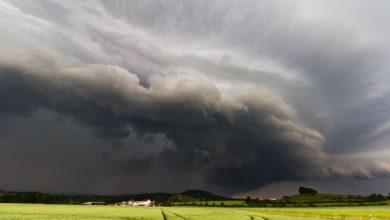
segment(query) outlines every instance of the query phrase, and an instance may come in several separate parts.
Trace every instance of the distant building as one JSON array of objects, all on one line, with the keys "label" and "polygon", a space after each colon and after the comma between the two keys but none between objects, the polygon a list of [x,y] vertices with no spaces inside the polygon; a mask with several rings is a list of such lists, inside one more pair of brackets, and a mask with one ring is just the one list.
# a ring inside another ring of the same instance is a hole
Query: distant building
[{"label": "distant building", "polygon": [[103,202],[89,201],[81,204],[84,205],[90,205],[93,206],[91,205],[102,206],[106,204],[107,203]]},{"label": "distant building", "polygon": [[129,206],[150,206],[154,203],[150,200],[146,200],[144,201],[128,201],[127,204]]}]

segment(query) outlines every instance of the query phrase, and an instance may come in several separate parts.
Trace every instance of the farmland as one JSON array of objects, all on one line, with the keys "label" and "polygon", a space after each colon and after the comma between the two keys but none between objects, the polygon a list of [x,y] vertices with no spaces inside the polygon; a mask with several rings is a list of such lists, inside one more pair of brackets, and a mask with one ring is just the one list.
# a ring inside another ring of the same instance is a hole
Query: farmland
[{"label": "farmland", "polygon": [[181,220],[185,219],[192,220],[259,220],[263,219],[274,220],[285,220],[290,219],[295,220],[312,219],[316,220],[325,219],[368,220],[375,219],[375,220],[390,219],[390,206],[360,207],[319,208],[232,208],[210,207],[128,207],[102,206],[57,205],[24,204],[0,204],[0,220],[47,220],[51,219],[68,220],[72,219],[83,220],[91,220],[93,219],[104,220]]}]

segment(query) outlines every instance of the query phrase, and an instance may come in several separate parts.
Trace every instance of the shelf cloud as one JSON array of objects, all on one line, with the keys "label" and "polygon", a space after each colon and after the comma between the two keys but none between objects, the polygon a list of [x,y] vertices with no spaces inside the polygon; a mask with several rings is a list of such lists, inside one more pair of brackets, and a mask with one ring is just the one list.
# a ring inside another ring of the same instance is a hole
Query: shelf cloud
[{"label": "shelf cloud", "polygon": [[[0,41],[0,134],[0,152],[4,157],[21,157],[26,151],[33,152],[22,161],[3,160],[0,167],[15,166],[23,176],[22,167],[30,164],[43,163],[32,170],[40,181],[30,186],[18,184],[18,171],[0,169],[7,180],[0,181],[6,187],[13,185],[30,190],[75,191],[85,190],[87,185],[99,179],[102,183],[92,189],[92,193],[123,193],[135,191],[159,189],[169,191],[191,187],[210,188],[228,194],[251,190],[276,182],[346,178],[365,179],[379,179],[389,177],[390,165],[382,155],[387,155],[386,143],[388,131],[387,100],[389,79],[386,73],[388,66],[389,44],[383,41],[389,33],[358,19],[353,8],[341,7],[351,11],[334,18],[331,13],[337,2],[324,3],[305,1],[271,2],[234,1],[190,2],[170,1],[98,1],[74,2],[36,1],[9,1],[0,2]],[[80,179],[80,187],[70,186],[67,180],[54,187],[43,174],[50,171],[53,165],[70,179]],[[48,137],[37,128],[50,129],[50,124],[58,120],[58,126],[52,128],[60,134]],[[16,137],[7,133],[7,121],[13,124],[8,130],[27,130]],[[84,172],[71,172],[78,167],[88,167],[87,180]],[[374,9],[385,2],[375,1],[368,7]],[[74,161],[74,165],[59,163],[63,160]],[[81,129],[77,135],[71,131]]]}]

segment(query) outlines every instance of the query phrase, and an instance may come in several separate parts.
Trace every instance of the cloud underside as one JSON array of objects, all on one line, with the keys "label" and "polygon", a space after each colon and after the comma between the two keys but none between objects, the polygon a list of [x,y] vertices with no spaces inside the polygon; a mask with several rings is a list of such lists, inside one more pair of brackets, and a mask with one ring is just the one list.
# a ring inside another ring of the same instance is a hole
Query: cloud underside
[{"label": "cloud underside", "polygon": [[[386,164],[359,164],[354,159],[345,161],[338,160],[323,151],[324,138],[320,133],[295,121],[296,110],[264,87],[219,89],[211,82],[197,75],[179,74],[152,75],[144,87],[137,76],[118,66],[97,64],[78,65],[64,61],[54,52],[42,50],[32,50],[32,52],[9,53],[0,60],[1,117],[18,116],[30,116],[42,109],[57,112],[94,131],[95,135],[108,140],[121,140],[132,134],[143,140],[162,134],[171,144],[162,143],[163,149],[133,162],[145,164],[143,172],[148,172],[148,163],[157,163],[171,169],[189,172],[200,172],[206,182],[226,187],[249,189],[273,182],[284,180],[299,180],[311,178],[326,178],[340,176],[373,177],[387,175],[389,168]],[[133,167],[130,160],[126,164],[130,173]]]},{"label": "cloud underside", "polygon": [[[71,139],[68,127],[79,126],[92,132],[96,151],[86,162],[104,164],[108,161],[110,168],[104,171],[112,175],[104,180],[115,184],[123,180],[114,175],[137,176],[137,185],[148,185],[151,179],[147,176],[156,174],[163,183],[165,174],[177,182],[182,183],[181,187],[213,186],[225,188],[225,192],[235,192],[257,188],[273,182],[342,177],[373,178],[388,176],[390,172],[386,149],[390,124],[387,101],[390,94],[388,71],[389,44],[383,41],[389,33],[378,27],[386,26],[379,22],[359,20],[361,11],[334,2],[313,4],[309,1],[235,1],[185,2],[164,0],[158,1],[97,1],[74,3],[45,0],[32,2],[7,0],[0,2],[0,114],[0,145],[6,142],[6,119],[30,119],[39,128],[47,122],[39,122],[39,116],[45,119],[52,114],[71,122],[63,127],[63,137],[52,137],[51,142]],[[28,144],[11,140],[15,145],[4,147],[2,154],[12,157],[29,148]],[[40,149],[37,158],[46,153],[48,143],[40,139],[30,145]],[[89,138],[75,141],[83,157],[88,157],[85,149],[81,150]],[[377,1],[361,7],[379,10]],[[99,168],[92,168],[91,175],[99,179]],[[80,171],[70,178],[78,179],[83,176]],[[122,183],[126,187],[134,182],[127,180]],[[188,177],[188,183],[181,180],[184,176]],[[36,172],[46,173],[44,168]]]}]

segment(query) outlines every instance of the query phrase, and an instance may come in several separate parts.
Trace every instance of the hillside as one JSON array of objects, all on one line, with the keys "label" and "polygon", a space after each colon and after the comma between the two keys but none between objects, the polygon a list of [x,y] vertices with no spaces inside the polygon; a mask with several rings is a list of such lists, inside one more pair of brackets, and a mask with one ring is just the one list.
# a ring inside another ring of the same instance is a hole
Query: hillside
[{"label": "hillside", "polygon": [[205,201],[218,200],[216,201],[229,200],[233,200],[226,197],[216,195],[212,193],[206,191],[200,190],[188,190],[180,193],[164,193],[164,192],[136,194],[104,196],[98,195],[79,195],[75,194],[71,195],[67,195],[61,194],[62,195],[44,193],[34,192],[22,192],[0,191],[0,202],[9,203],[33,203],[56,204],[80,204],[87,201],[102,201],[108,203],[114,203],[131,200],[143,200],[150,199],[156,203],[156,204],[160,204],[172,202],[184,202]]},{"label": "hillside", "polygon": [[170,197],[168,201],[171,202],[177,203],[180,202],[193,202],[198,201],[200,200],[186,195],[182,195],[178,194],[179,195],[174,195]]},{"label": "hillside", "polygon": [[201,190],[188,190],[181,193],[179,194],[181,195],[188,196],[198,200],[205,201],[212,201],[210,200],[216,201],[233,200],[230,198],[221,196],[213,194],[207,191]]}]

